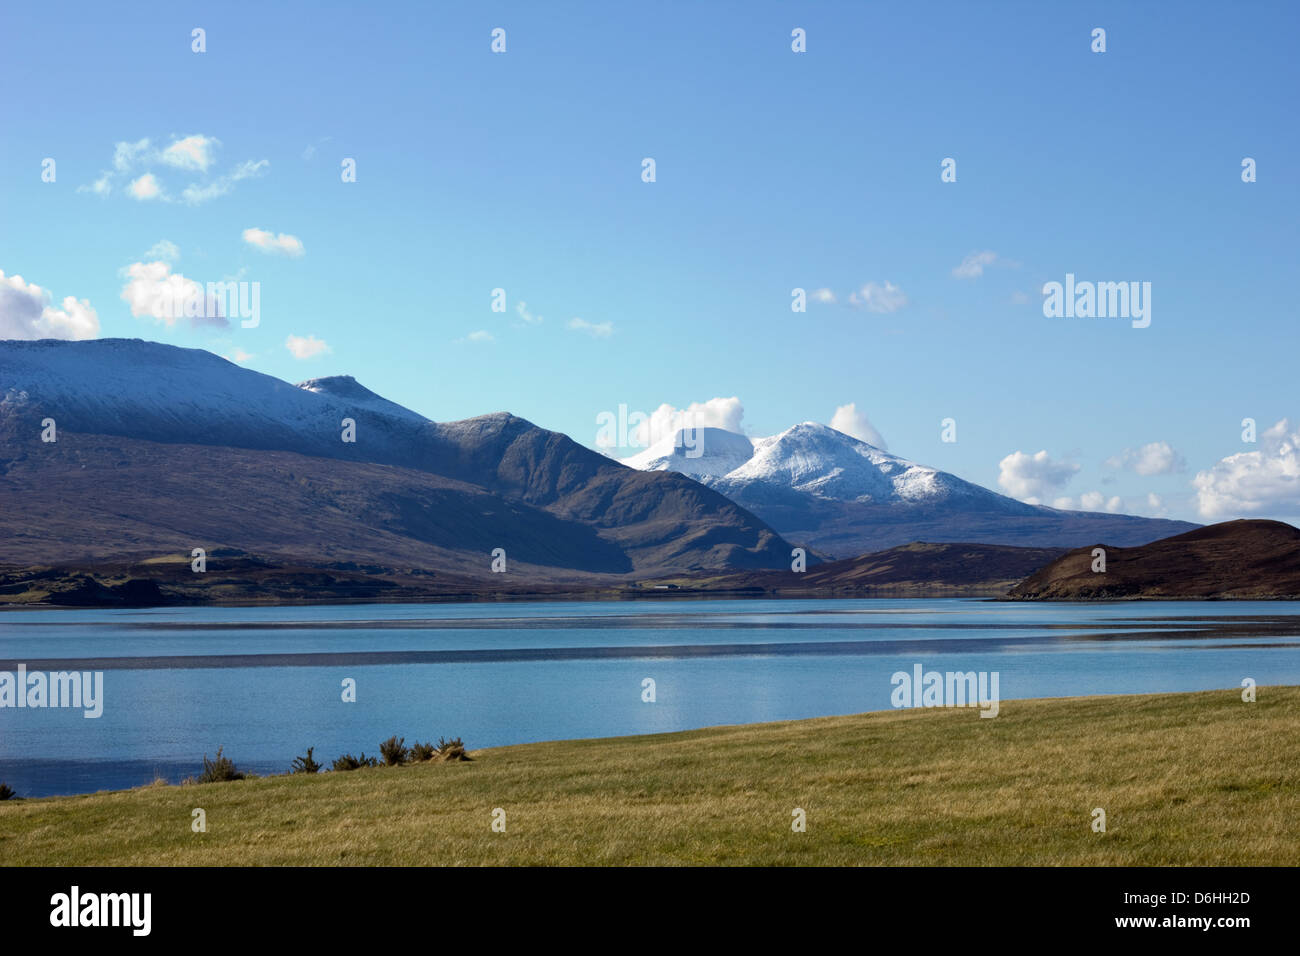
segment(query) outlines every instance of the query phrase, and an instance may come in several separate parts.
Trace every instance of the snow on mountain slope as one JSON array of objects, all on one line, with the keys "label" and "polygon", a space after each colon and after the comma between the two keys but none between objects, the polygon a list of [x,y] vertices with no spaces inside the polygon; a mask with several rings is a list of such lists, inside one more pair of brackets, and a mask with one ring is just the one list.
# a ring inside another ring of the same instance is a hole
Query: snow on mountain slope
[{"label": "snow on mountain slope", "polygon": [[342,419],[349,416],[366,425],[365,437],[376,444],[397,430],[426,420],[359,387],[357,394],[343,395],[327,380],[318,380],[314,389],[296,387],[275,378],[238,366],[208,352],[137,340],[102,339],[79,342],[46,340],[5,342],[0,352],[0,412],[11,418],[22,409],[54,418],[60,430],[129,436],[147,435],[150,440],[338,454]]},{"label": "snow on mountain slope", "polygon": [[316,394],[329,396],[346,401],[351,408],[364,408],[371,411],[419,424],[430,420],[415,412],[380,396],[361,385],[351,376],[331,376],[299,382],[296,387]]},{"label": "snow on mountain slope", "polygon": [[[423,472],[548,513],[566,526],[566,548],[552,549],[552,559],[589,570],[570,558],[593,533],[613,547],[617,560],[602,561],[610,572],[656,568],[778,567],[789,562],[789,545],[753,515],[724,496],[676,473],[631,471],[562,435],[505,412],[439,424],[385,399],[345,375],[310,380],[299,387],[241,367],[205,351],[134,340],[106,339],[83,341],[0,341],[0,479],[8,466],[41,448],[42,421],[48,416],[58,423],[58,449],[97,448],[111,457],[114,437],[150,445],[120,457],[128,465],[133,454],[157,457],[159,470],[195,451],[172,446],[196,446],[264,452],[292,452],[315,460],[299,464],[302,474],[334,474],[332,460],[390,466]],[[446,513],[430,513],[403,490],[391,500],[410,529],[422,528],[449,547],[474,540],[499,517],[499,504],[477,514],[458,507]],[[237,462],[252,485],[283,481],[258,455],[220,455],[214,450],[209,457]],[[359,498],[339,506],[355,521],[371,520]],[[163,501],[169,513],[187,515],[185,492]],[[111,488],[112,472],[102,468],[90,473]],[[498,544],[509,549],[522,542],[524,531]],[[43,467],[54,468],[55,455],[42,455]],[[195,484],[192,494],[211,493]]]},{"label": "snow on mountain slope", "polygon": [[909,500],[924,497],[928,489],[934,494],[934,469],[926,469],[881,451],[873,446],[818,423],[804,422],[777,435],[755,442],[753,458],[724,477],[724,484],[732,485],[758,481],[779,484],[806,493],[837,500],[882,502],[900,499]]},{"label": "snow on mountain slope", "polygon": [[702,456],[692,460],[680,452],[680,437],[622,461],[635,467],[680,470],[752,511],[788,539],[838,557],[849,557],[918,540],[934,542],[976,542],[1044,547],[1074,547],[1102,541],[1119,546],[1141,544],[1197,527],[1185,522],[1129,516],[1066,511],[1026,504],[939,470],[903,459],[821,424],[806,421],[772,437],[753,440],[717,429],[706,429]]},{"label": "snow on mountain slope", "polygon": [[662,439],[636,455],[619,460],[622,464],[645,471],[675,471],[699,480],[721,477],[738,468],[753,457],[754,448],[750,439],[746,436],[715,427],[704,427],[696,429],[682,429]]},{"label": "snow on mountain slope", "polygon": [[[1011,506],[1021,504],[946,473],[891,455],[865,442],[816,422],[804,422],[772,437],[753,439],[715,427],[680,431],[639,454],[621,460],[623,464],[647,470],[675,470],[725,492],[757,483],[836,501],[886,503],[932,503],[959,497],[1001,499]],[[701,452],[696,458],[689,455],[693,441]]]}]

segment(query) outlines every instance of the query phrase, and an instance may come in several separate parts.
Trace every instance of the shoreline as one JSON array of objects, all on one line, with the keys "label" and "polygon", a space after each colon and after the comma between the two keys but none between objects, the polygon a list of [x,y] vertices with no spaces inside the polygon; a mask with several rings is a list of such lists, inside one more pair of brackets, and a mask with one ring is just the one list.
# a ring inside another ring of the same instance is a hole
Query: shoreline
[{"label": "shoreline", "polygon": [[68,610],[141,610],[203,608],[341,607],[375,605],[452,605],[534,603],[614,603],[631,601],[782,600],[977,600],[1009,604],[1091,604],[1165,602],[1300,602],[1300,595],[1141,595],[1120,597],[1023,598],[988,589],[913,590],[888,588],[853,591],[839,589],[829,591],[784,589],[767,591],[748,589],[679,589],[669,591],[593,591],[428,595],[401,597],[277,598],[148,604],[99,603],[95,604],[66,604],[23,602],[0,602],[0,612]]},{"label": "shoreline", "polygon": [[[666,731],[608,736],[568,737],[536,741],[504,743],[466,752],[473,758],[503,750],[584,743],[627,742],[727,730],[746,729],[760,729],[768,726],[805,724],[817,721],[858,718],[885,717],[909,713],[946,712],[962,711],[960,707],[925,707],[913,706],[842,714],[827,714],[793,719],[760,721],[751,723],[724,723]],[[1021,698],[999,697],[999,706],[1051,703],[1115,702],[1156,696],[1163,697],[1188,698],[1197,695],[1239,693],[1241,688],[1211,688],[1198,690],[1169,692],[1156,695],[1145,693],[1123,693]],[[25,801],[70,799],[107,794],[122,794],[161,787],[187,787],[197,785],[183,781],[175,783],[158,778],[151,782],[118,789],[103,789],[29,797],[17,796]],[[130,762],[159,766],[185,763],[175,759],[130,758]],[[278,772],[252,773],[248,779],[269,779],[294,776],[288,769]],[[1292,685],[1268,685],[1255,688],[1259,692],[1288,688]],[[115,761],[110,758],[101,761],[67,761],[78,764]],[[41,758],[30,758],[32,762],[60,762]],[[192,765],[196,773],[201,766],[201,761]],[[265,765],[266,759],[252,762]],[[321,774],[337,771],[322,770]]]}]

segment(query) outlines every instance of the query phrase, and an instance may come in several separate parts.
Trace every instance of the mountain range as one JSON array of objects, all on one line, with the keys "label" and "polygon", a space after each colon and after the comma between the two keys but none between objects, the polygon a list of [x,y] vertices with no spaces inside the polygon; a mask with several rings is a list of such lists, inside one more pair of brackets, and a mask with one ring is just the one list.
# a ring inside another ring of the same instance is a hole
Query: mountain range
[{"label": "mountain range", "polygon": [[839,560],[912,542],[976,542],[1041,548],[1076,547],[1102,539],[1121,546],[1142,544],[1199,527],[1189,522],[1104,513],[1069,511],[1020,502],[939,470],[906,460],[824,425],[806,421],[771,437],[756,439],[718,428],[680,430],[622,462],[637,469],[683,473],[718,491],[764,520],[789,540]]},{"label": "mountain range", "polygon": [[[213,582],[263,575],[279,592],[309,596],[314,587],[371,595],[381,574],[400,593],[508,591],[519,582],[540,591],[675,577],[789,571],[793,547],[807,548],[809,567],[921,540],[1058,549],[998,556],[1007,567],[974,574],[956,567],[977,551],[953,548],[912,550],[822,575],[837,586],[931,581],[937,572],[920,566],[938,561],[955,582],[989,584],[1085,542],[1141,544],[1197,526],[1158,519],[1062,511],[1018,502],[941,471],[904,460],[821,424],[803,423],[766,440],[705,428],[699,458],[668,442],[621,463],[505,411],[442,424],[390,401],[344,375],[290,384],[201,351],[136,340],[0,341],[0,570],[27,570],[0,580],[0,593],[44,588],[51,568],[75,569],[76,575],[49,586],[92,603],[117,587],[137,596],[137,569],[149,566],[148,578]],[[203,548],[211,560],[205,579],[187,573],[193,548]],[[504,551],[506,574],[492,572],[495,549]],[[113,568],[114,585],[92,575]]]},{"label": "mountain range", "polygon": [[[438,570],[469,577],[490,574],[493,549],[504,549],[507,569],[542,579],[574,575],[789,566],[790,546],[766,524],[720,494],[676,473],[642,473],[508,413],[497,413],[452,423],[435,423],[369,391],[349,377],[316,378],[297,387],[205,352],[134,340],[0,342],[0,562],[11,565],[69,563],[221,548],[313,564],[343,561]],[[54,419],[56,442],[42,442],[43,420]]]}]

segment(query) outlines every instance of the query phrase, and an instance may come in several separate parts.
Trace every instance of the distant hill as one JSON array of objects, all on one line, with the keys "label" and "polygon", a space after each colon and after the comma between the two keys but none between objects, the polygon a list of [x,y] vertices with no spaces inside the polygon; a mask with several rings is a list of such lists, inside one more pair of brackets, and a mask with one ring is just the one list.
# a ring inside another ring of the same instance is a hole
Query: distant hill
[{"label": "distant hill", "polygon": [[942,596],[984,595],[1001,597],[1007,589],[1065,553],[1065,549],[1036,548],[970,543],[936,543],[914,542],[881,551],[813,566],[802,572],[742,572],[709,579],[706,589],[756,591],[787,594],[806,593],[821,596],[879,595]]},{"label": "distant hill", "polygon": [[1090,541],[1107,540],[1120,545],[1138,545],[1199,527],[1187,522],[1117,514],[1071,511],[1024,503],[939,470],[903,459],[822,424],[807,421],[770,438],[754,439],[718,428],[701,428],[695,434],[670,436],[623,462],[629,466],[652,471],[677,471],[717,490],[767,522],[787,540],[836,558],[847,558],[911,542],[979,542],[1041,548],[1080,546]]},{"label": "distant hill", "polygon": [[[1024,600],[1072,600],[1118,598],[1300,598],[1300,529],[1281,522],[1265,520],[1237,520],[1213,525],[1137,547],[1113,547],[1100,544],[1074,550],[1047,565],[1011,589],[1007,597]],[[1093,572],[1093,546],[1105,549],[1105,573]]]}]

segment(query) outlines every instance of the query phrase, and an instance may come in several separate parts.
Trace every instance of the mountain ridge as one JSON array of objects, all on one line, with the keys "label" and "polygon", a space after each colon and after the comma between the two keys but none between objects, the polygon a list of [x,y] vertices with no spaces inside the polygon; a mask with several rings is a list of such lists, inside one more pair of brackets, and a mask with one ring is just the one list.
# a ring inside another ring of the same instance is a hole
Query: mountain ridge
[{"label": "mountain ridge", "polygon": [[[504,506],[523,508],[522,528],[558,521],[550,530],[571,543],[556,546],[570,566],[592,533],[604,544],[605,565],[568,569],[623,574],[656,568],[777,567],[788,564],[790,548],[771,528],[723,496],[681,475],[637,472],[509,412],[440,424],[387,401],[348,376],[329,376],[295,386],[204,352],[136,340],[0,342],[0,487],[63,528],[75,548],[80,540],[62,502],[50,498],[56,488],[72,494],[68,472],[88,469],[119,498],[146,512],[150,474],[164,478],[194,470],[199,447],[242,479],[241,493],[267,511],[275,510],[275,485],[287,471],[328,491],[333,507],[348,519],[337,533],[367,548],[379,546],[365,526],[369,512],[395,513],[411,525],[413,546],[442,549],[477,568],[486,559],[457,545],[454,536],[470,530],[445,516],[430,514],[420,497],[448,493],[446,481],[462,485],[444,506],[481,514],[485,528]],[[204,511],[200,490],[172,483],[167,493],[183,506],[168,509],[167,521],[187,531],[196,547],[203,541],[193,524]],[[98,554],[130,551],[133,539],[158,543],[141,523],[122,533],[101,515],[94,533]],[[305,497],[284,489],[306,528],[278,550],[322,551],[310,541],[311,510]],[[29,563],[42,563],[68,550],[37,534],[23,552]],[[256,526],[275,517],[246,514],[235,547],[266,542]],[[339,484],[345,469],[342,462],[364,469],[364,489]],[[39,439],[44,417],[56,420],[58,441],[48,445]],[[510,526],[498,526],[499,546],[511,552]],[[10,513],[11,543],[23,540],[23,528]],[[345,441],[344,419],[355,422],[355,441]],[[392,557],[409,563],[408,546],[402,545]],[[146,458],[152,471],[142,473],[134,464]],[[137,485],[117,484],[129,473]],[[41,554],[38,541],[56,553]],[[288,465],[281,455],[301,456]]]},{"label": "mountain ridge", "polygon": [[[1026,547],[1072,547],[1105,535],[1122,544],[1141,544],[1200,526],[1188,522],[1103,513],[1067,511],[1018,501],[946,472],[902,458],[819,423],[803,422],[768,438],[752,439],[719,429],[681,430],[623,462],[647,470],[678,470],[715,489],[759,516],[790,540],[841,559],[917,541],[989,543]],[[710,443],[720,441],[725,451],[716,458],[710,454]],[[686,453],[697,440],[703,453],[693,458]],[[734,439],[743,437],[752,453],[742,461],[743,445]]]}]

